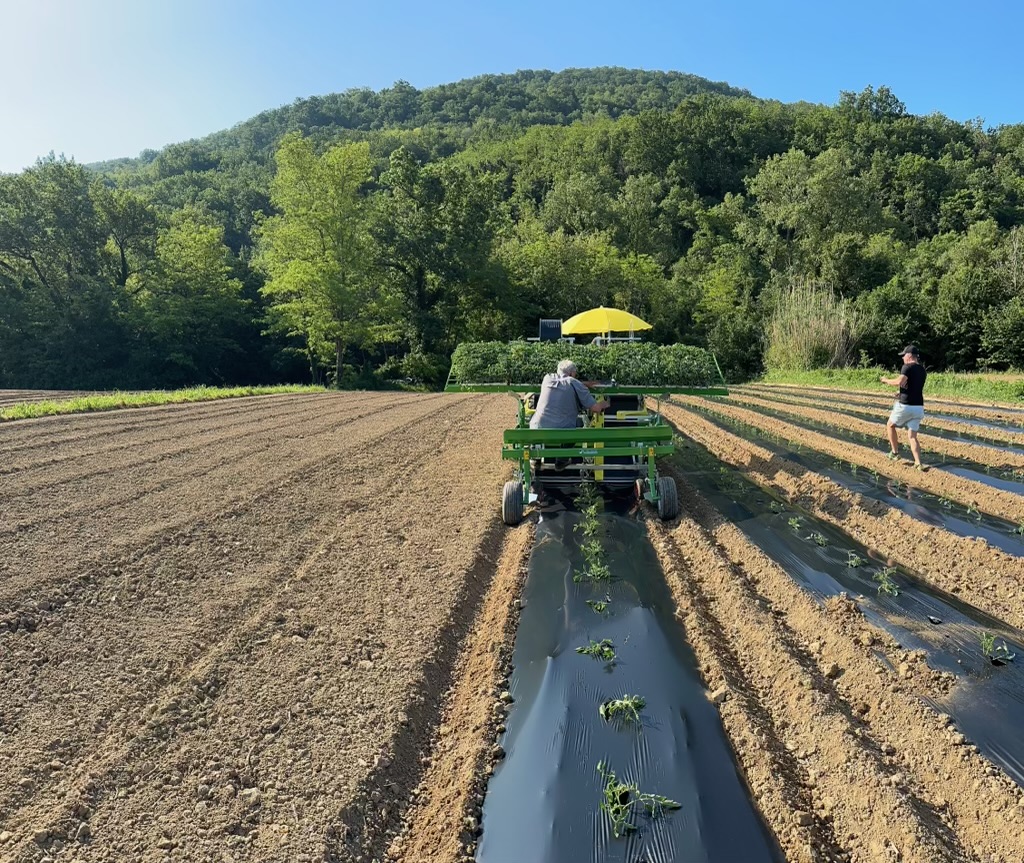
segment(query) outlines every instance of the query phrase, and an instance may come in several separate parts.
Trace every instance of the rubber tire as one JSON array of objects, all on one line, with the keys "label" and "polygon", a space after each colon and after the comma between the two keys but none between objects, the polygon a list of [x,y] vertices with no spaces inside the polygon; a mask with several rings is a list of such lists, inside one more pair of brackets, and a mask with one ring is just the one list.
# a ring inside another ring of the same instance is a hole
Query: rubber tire
[{"label": "rubber tire", "polygon": [[523,493],[523,482],[510,480],[505,483],[503,491],[502,506],[502,519],[505,524],[511,526],[517,525],[522,521],[524,512]]},{"label": "rubber tire", "polygon": [[678,515],[678,499],[677,490],[674,478],[670,477],[659,477],[658,482],[658,492],[659,496],[658,505],[658,514],[661,520],[666,521],[673,519]]}]

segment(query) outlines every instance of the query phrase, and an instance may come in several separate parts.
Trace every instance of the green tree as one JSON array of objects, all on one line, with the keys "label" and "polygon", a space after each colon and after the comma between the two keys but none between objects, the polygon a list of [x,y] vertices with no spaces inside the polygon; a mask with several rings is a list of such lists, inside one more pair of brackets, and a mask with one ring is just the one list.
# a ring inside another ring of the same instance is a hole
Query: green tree
[{"label": "green tree", "polygon": [[341,381],[346,348],[365,343],[381,297],[367,266],[369,249],[364,188],[371,178],[371,162],[368,143],[337,145],[318,157],[310,141],[294,133],[284,138],[276,156],[277,172],[271,184],[271,200],[279,214],[267,219],[259,230],[258,266],[268,275],[262,292],[269,302],[270,328],[301,339],[313,380],[317,378],[319,365],[333,363],[333,380]]}]

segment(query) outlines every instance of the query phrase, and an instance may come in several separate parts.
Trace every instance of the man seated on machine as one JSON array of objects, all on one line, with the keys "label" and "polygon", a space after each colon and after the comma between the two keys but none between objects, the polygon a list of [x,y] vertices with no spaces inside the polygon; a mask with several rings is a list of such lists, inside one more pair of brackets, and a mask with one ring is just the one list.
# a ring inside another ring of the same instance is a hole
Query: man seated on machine
[{"label": "man seated on machine", "polygon": [[567,358],[559,362],[556,373],[544,375],[535,412],[530,421],[530,429],[545,429],[574,428],[579,427],[579,415],[583,410],[595,414],[601,413],[610,405],[607,400],[598,401],[589,390],[586,384],[578,380],[578,370],[574,362]]}]

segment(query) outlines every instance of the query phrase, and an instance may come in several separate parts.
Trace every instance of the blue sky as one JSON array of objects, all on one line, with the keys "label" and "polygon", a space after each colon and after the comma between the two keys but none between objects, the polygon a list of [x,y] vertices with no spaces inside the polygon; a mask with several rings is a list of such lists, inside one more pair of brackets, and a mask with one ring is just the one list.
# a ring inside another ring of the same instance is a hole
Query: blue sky
[{"label": "blue sky", "polygon": [[1024,30],[1024,4],[978,0],[969,4],[932,0],[769,2],[762,0],[647,2],[501,0],[353,3],[337,0],[246,0],[0,0],[0,16],[5,32],[0,59],[0,171],[17,171],[51,150],[87,162],[123,156],[213,132],[300,97],[364,86],[380,89],[402,78],[421,88],[477,75],[522,69],[617,66],[683,71],[730,83],[767,99],[835,103],[841,91],[886,84],[915,113],[941,112],[957,120],[982,118],[987,125],[1024,122],[1024,65],[1020,61],[1020,35]]}]

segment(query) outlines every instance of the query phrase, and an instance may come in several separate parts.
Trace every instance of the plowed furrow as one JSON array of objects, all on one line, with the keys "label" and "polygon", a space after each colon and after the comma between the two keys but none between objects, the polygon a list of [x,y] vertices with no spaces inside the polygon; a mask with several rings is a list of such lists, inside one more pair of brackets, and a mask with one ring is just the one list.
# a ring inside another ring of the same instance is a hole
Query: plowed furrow
[{"label": "plowed furrow", "polygon": [[788,440],[794,440],[835,458],[854,462],[861,466],[942,497],[970,505],[979,510],[1016,523],[1024,522],[1024,497],[935,469],[924,472],[916,471],[910,466],[890,460],[878,450],[837,440],[824,434],[798,427],[759,412],[734,406],[719,400],[710,400],[680,396],[672,399],[681,404],[713,411]]},{"label": "plowed furrow", "polygon": [[[823,398],[803,397],[773,393],[766,393],[750,388],[730,388],[731,401],[739,401],[749,399],[760,400],[779,409],[793,408],[822,410],[830,413],[843,412],[865,413],[870,411],[877,413],[877,421],[870,424],[885,423],[894,400],[881,398],[872,403],[854,404]],[[926,407],[925,427],[938,429],[1003,446],[1019,447],[1024,446],[1024,435],[1007,430],[992,429],[964,422],[959,422],[938,418]],[[861,416],[853,416],[857,420],[872,422]]]},{"label": "plowed furrow", "polygon": [[741,469],[746,477],[844,531],[862,545],[879,551],[950,594],[966,596],[979,608],[1018,627],[1024,628],[1024,560],[994,549],[981,540],[969,539],[929,526],[898,509],[851,492],[828,479],[717,426],[697,414],[677,408],[667,408],[666,416],[676,428],[726,463]]},{"label": "plowed furrow", "polygon": [[[968,746],[959,745],[945,718],[922,706],[921,699],[939,695],[941,684],[922,662],[865,621],[856,605],[841,595],[821,607],[677,474],[686,513],[676,526],[654,526],[655,540],[671,572],[670,581],[684,611],[688,635],[713,685],[737,686],[728,666],[739,663],[745,683],[724,702],[722,711],[742,763],[757,762],[765,739],[742,731],[750,698],[754,703],[753,717],[765,710],[779,730],[786,751],[794,755],[815,816],[823,817],[856,860],[1012,860],[1024,837],[1015,813],[1021,790]],[[800,832],[790,825],[794,846]],[[815,859],[794,853],[790,859]],[[776,828],[785,837],[785,823]]]},{"label": "plowed furrow", "polygon": [[[204,464],[191,465],[189,471],[129,496],[118,490],[118,478],[114,475],[95,497],[109,501],[101,524],[96,521],[99,501],[77,502],[66,516],[58,519],[46,511],[46,499],[40,500],[40,525],[0,539],[0,603],[7,605],[26,592],[51,590],[61,582],[54,579],[64,573],[64,588],[54,597],[58,605],[77,589],[79,576],[112,569],[122,548],[129,554],[141,547],[160,547],[181,531],[186,538],[194,528],[216,518],[231,515],[255,496],[272,494],[279,485],[314,469],[320,461],[345,457],[334,432],[345,428],[345,447],[356,447],[388,432],[444,411],[443,405],[456,405],[458,400],[435,396],[425,397],[410,406],[405,404],[352,421],[345,411],[339,409],[340,417],[324,417],[325,426],[297,430],[287,438],[265,441],[257,451],[245,447],[224,453],[225,468],[206,472]],[[227,506],[189,502],[205,500],[208,489],[226,489]],[[52,547],[46,560],[33,559],[30,551],[58,536],[65,541]],[[265,457],[268,452],[275,453],[271,461]],[[65,582],[69,572],[75,577]]]},{"label": "plowed furrow", "polygon": [[[480,483],[481,454],[498,446],[504,416],[483,399],[452,403],[449,420],[420,429],[398,429],[378,441],[395,455],[377,474],[361,471],[362,485],[346,483],[348,464],[337,458],[323,467],[315,487],[319,516],[303,532],[307,540],[321,536],[292,571],[265,571],[240,605],[204,613],[198,588],[223,594],[216,584],[188,586],[186,607],[175,601],[177,626],[207,626],[205,639],[212,649],[193,653],[187,634],[182,645],[152,630],[134,635],[115,619],[103,619],[102,643],[124,643],[126,654],[141,648],[152,657],[169,655],[181,669],[158,693],[145,692],[144,724],[130,710],[127,718],[114,714],[101,744],[74,757],[76,778],[64,775],[33,796],[14,823],[19,832],[43,819],[57,836],[75,819],[72,808],[51,809],[69,787],[96,788],[88,794],[97,810],[110,794],[107,811],[92,815],[94,834],[116,844],[118,830],[139,839],[133,818],[146,819],[174,794],[151,783],[137,790],[146,800],[113,800],[113,791],[138,770],[138,760],[166,757],[160,769],[173,770],[182,746],[199,745],[206,734],[227,735],[209,753],[238,753],[234,763],[253,774],[264,761],[286,756],[275,751],[265,713],[288,714],[289,733],[316,745],[317,735],[299,733],[306,720],[328,732],[343,714],[337,708],[365,695],[368,679],[359,673],[346,683],[352,692],[336,702],[300,674],[281,675],[282,663],[318,669],[332,681],[360,670],[352,663],[342,663],[341,649],[357,651],[365,636],[339,640],[333,631],[360,631],[386,641],[388,660],[372,680],[403,693],[418,679],[414,673],[423,654],[404,636],[417,626],[426,632],[443,623],[451,597],[462,585],[456,564],[470,560],[474,541],[493,521],[478,518],[485,499],[493,515],[501,466],[492,467],[493,479]],[[422,517],[446,501],[427,469],[433,463],[458,472],[450,490],[476,506],[462,514],[439,541],[435,522]],[[375,704],[373,724],[349,723],[337,746],[357,737],[360,746],[382,740],[383,704]],[[195,699],[191,682],[198,679],[207,686],[215,679],[216,698]],[[440,565],[432,582],[411,577],[433,561]],[[194,788],[182,789],[190,803],[180,810],[194,816]],[[363,495],[383,503],[379,511],[357,503]],[[305,699],[309,715],[300,720],[291,708]],[[303,771],[293,777],[299,791],[311,781]],[[298,499],[282,500],[281,513],[294,512]],[[486,438],[486,446],[466,444],[469,433]],[[78,654],[79,672],[88,674],[88,658]],[[220,618],[237,624],[226,631],[214,625]],[[309,793],[302,810],[324,797]],[[371,454],[358,453],[365,466],[376,462]],[[396,718],[387,718],[388,727],[401,727]],[[54,685],[52,698],[59,697],[60,685]],[[80,727],[90,725],[86,717],[79,717]],[[281,761],[282,775],[293,775]],[[336,500],[329,508],[323,495]],[[263,706],[253,711],[253,699]]]}]

